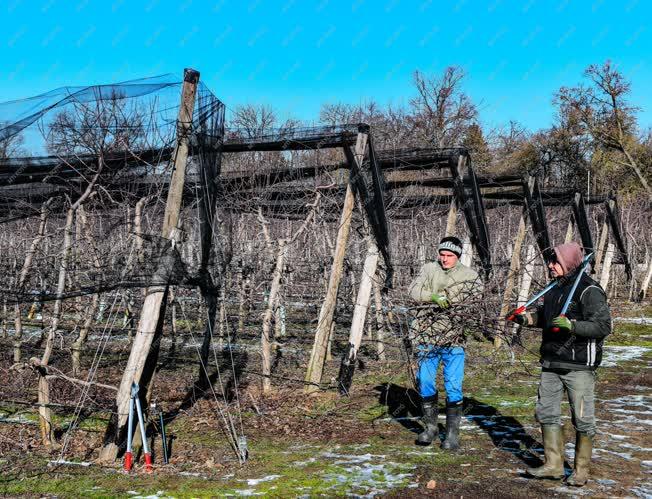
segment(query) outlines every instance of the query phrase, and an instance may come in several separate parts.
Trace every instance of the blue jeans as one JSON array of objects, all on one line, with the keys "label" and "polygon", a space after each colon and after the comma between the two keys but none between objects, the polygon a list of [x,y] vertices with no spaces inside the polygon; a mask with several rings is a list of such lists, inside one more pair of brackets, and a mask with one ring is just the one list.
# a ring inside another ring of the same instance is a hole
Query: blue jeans
[{"label": "blue jeans", "polygon": [[443,361],[443,367],[444,385],[447,396],[447,403],[451,405],[462,401],[463,397],[462,390],[462,386],[464,374],[464,366],[465,352],[462,347],[457,346],[455,347],[419,347],[417,350],[418,369],[417,378],[421,398],[434,397],[437,393],[436,381],[439,363]]}]

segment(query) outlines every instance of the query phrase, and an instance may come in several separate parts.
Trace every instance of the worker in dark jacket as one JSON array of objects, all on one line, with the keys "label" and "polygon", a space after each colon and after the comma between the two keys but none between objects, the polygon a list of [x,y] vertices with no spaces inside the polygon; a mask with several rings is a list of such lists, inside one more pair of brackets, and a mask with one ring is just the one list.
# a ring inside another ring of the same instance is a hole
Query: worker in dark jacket
[{"label": "worker in dark jacket", "polygon": [[[582,250],[579,244],[572,242],[554,247],[554,257],[548,265],[553,278],[560,279],[560,284],[546,294],[542,305],[537,307],[536,312],[517,315],[513,320],[522,325],[542,328],[543,336],[540,350],[542,369],[536,409],[536,417],[542,428],[545,462],[541,467],[528,469],[528,473],[534,477],[560,479],[564,477],[564,447],[561,426],[561,405],[564,391],[568,394],[573,424],[576,431],[575,464],[573,472],[565,482],[570,485],[583,486],[587,482],[592,449],[592,440],[595,433],[594,399],[595,371],[601,363],[603,340],[611,331],[611,318],[606,296],[601,287],[580,268],[583,257]],[[579,273],[583,272],[566,314],[561,315],[561,310]]]}]

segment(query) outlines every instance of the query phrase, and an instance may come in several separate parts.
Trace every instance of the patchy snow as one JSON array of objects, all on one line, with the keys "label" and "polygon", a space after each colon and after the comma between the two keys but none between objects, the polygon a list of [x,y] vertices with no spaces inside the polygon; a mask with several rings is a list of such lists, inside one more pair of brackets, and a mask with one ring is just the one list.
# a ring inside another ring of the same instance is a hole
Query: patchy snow
[{"label": "patchy snow", "polygon": [[602,367],[616,367],[619,363],[639,359],[651,350],[649,347],[633,346],[606,345],[603,349]]},{"label": "patchy snow", "polygon": [[[336,460],[333,464],[341,469],[324,475],[325,479],[335,481],[333,487],[339,490],[339,486],[345,485],[348,496],[365,497],[371,498],[385,493],[390,489],[407,485],[406,481],[414,476],[407,471],[412,470],[417,466],[410,466],[387,460],[385,455],[364,454],[360,455],[342,454],[331,452],[325,452],[321,454],[324,458]],[[361,493],[357,491],[365,491]]]},{"label": "patchy snow", "polygon": [[648,499],[652,498],[652,483],[645,483],[631,489],[634,494],[637,497]]},{"label": "patchy snow", "polygon": [[607,433],[606,435],[610,438],[608,439],[619,440],[624,440],[630,438],[630,436],[614,434]]},{"label": "patchy snow", "polygon": [[246,481],[248,486],[255,486],[261,483],[272,481],[277,479],[281,477],[281,475],[269,475],[262,478],[256,479],[249,479],[243,480],[241,481]]},{"label": "patchy snow", "polygon": [[92,465],[92,463],[90,462],[79,462],[69,461],[61,459],[57,460],[51,460],[48,462],[48,466],[69,465],[75,466],[88,467]]},{"label": "patchy snow", "polygon": [[640,316],[642,317],[617,317],[613,318],[614,323],[615,322],[630,323],[635,324],[652,325],[652,317],[646,317]]},{"label": "patchy snow", "polygon": [[629,461],[637,459],[633,457],[631,453],[618,452],[603,448],[597,448],[592,451],[595,453],[604,453],[616,456]]},{"label": "patchy snow", "polygon": [[317,461],[318,460],[314,457],[313,457],[303,461],[297,461],[291,464],[295,465],[293,466],[304,467]]},{"label": "patchy snow", "polygon": [[348,464],[368,462],[372,461],[375,458],[383,459],[387,456],[383,455],[374,455],[370,454],[356,455],[345,455],[337,454],[329,452],[322,453],[322,455],[327,458],[341,459],[333,464]]},{"label": "patchy snow", "polygon": [[237,495],[242,496],[257,496],[265,494],[262,492],[258,492],[254,489],[244,489],[242,490],[236,490],[233,492]]}]

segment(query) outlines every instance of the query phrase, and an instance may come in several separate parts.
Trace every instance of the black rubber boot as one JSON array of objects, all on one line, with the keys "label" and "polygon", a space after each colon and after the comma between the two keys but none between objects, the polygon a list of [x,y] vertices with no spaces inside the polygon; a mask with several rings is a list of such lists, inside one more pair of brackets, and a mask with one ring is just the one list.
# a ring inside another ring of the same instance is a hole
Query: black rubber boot
[{"label": "black rubber boot", "polygon": [[459,428],[462,416],[462,403],[461,401],[457,403],[447,405],[446,410],[446,434],[444,442],[442,444],[442,448],[448,450],[454,450],[459,448]]},{"label": "black rubber boot", "polygon": [[564,447],[562,429],[560,425],[542,425],[542,433],[543,439],[545,460],[544,465],[536,468],[528,468],[527,473],[536,478],[554,479],[558,480],[564,478],[564,457],[563,453]]},{"label": "black rubber boot", "polygon": [[431,444],[438,434],[438,428],[437,424],[438,416],[438,399],[436,394],[435,396],[422,399],[422,422],[425,428],[424,431],[419,434],[417,438],[417,443],[421,445],[427,445]]}]

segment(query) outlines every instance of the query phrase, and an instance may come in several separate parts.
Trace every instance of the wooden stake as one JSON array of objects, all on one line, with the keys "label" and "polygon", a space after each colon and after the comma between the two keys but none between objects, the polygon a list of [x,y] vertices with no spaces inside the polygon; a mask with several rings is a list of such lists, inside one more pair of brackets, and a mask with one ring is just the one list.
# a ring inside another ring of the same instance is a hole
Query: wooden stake
[{"label": "wooden stake", "polygon": [[455,235],[455,232],[457,216],[458,211],[456,199],[453,198],[450,205],[447,218],[447,223],[445,233],[446,237]]},{"label": "wooden stake", "polygon": [[[519,268],[521,249],[526,234],[525,213],[523,213],[520,218],[516,236],[512,250],[509,272],[503,297],[499,318],[500,318],[498,332],[503,334],[506,330],[502,320],[509,312],[512,299],[512,294],[517,274]],[[494,339],[494,345],[497,349],[501,346],[502,342],[501,334],[498,334]]]},{"label": "wooden stake", "polygon": [[[340,219],[339,227],[326,297],[320,311],[315,338],[305,379],[307,384],[305,389],[308,393],[316,391],[321,380],[325,361],[326,351],[335,309],[338,290],[341,278],[344,258],[349,235],[355,198],[350,178],[345,195],[344,205]],[[357,139],[354,159],[360,168],[367,148],[368,134],[359,132]]]},{"label": "wooden stake", "polygon": [[602,268],[600,283],[601,287],[606,291],[610,276],[610,271],[615,250],[615,247],[613,243],[609,243]]},{"label": "wooden stake", "polygon": [[[110,422],[105,437],[105,445],[100,453],[99,460],[105,462],[111,462],[115,460],[119,449],[119,445],[125,437],[131,388],[134,382],[141,384],[141,393],[148,390],[140,381],[155,337],[160,333],[168,284],[149,286],[141,311],[140,319],[116,399],[117,424],[113,427]],[[174,164],[167,200],[162,230],[162,237],[175,243],[178,237],[178,227],[189,146],[189,135],[191,130],[196,90],[199,79],[199,72],[187,68],[184,72],[184,80],[177,124],[177,145],[173,156]],[[166,274],[168,269],[160,267],[161,274]],[[165,275],[159,276],[165,280]]]},{"label": "wooden stake", "polygon": [[647,272],[643,280],[637,297],[637,301],[641,301],[646,298],[648,289],[650,285],[652,278],[652,259],[651,259],[648,267]]},{"label": "wooden stake", "polygon": [[378,357],[380,361],[386,361],[386,356],[384,340],[385,337],[384,322],[382,307],[382,296],[380,284],[377,278],[373,280],[374,292],[376,327],[376,340]]},{"label": "wooden stake", "polygon": [[596,256],[594,263],[594,272],[597,276],[600,272],[604,251],[608,237],[609,226],[607,222],[607,218],[605,214],[605,220],[602,225]]},{"label": "wooden stake", "polygon": [[463,265],[467,266],[471,266],[473,257],[473,247],[470,241],[466,239],[463,244],[463,251],[462,256],[460,260]]},{"label": "wooden stake", "polygon": [[572,217],[571,218],[568,224],[566,234],[565,236],[564,243],[568,243],[572,241],[574,234],[574,221]]},{"label": "wooden stake", "polygon": [[364,325],[368,310],[372,288],[377,266],[379,254],[376,245],[373,240],[373,236],[368,235],[368,249],[363,269],[353,315],[349,338],[349,346],[343,357],[339,375],[339,388],[340,394],[345,395],[349,392],[356,363],[358,349],[359,349],[364,329]]}]

